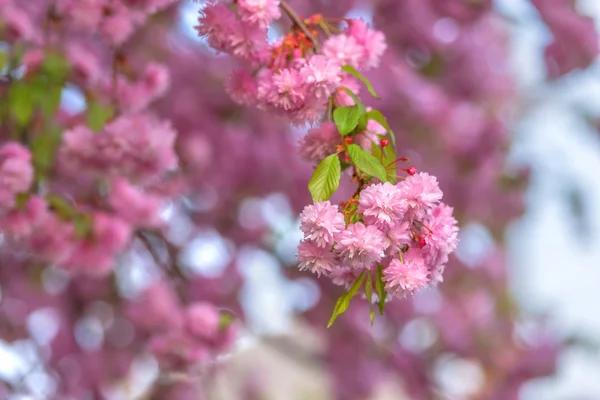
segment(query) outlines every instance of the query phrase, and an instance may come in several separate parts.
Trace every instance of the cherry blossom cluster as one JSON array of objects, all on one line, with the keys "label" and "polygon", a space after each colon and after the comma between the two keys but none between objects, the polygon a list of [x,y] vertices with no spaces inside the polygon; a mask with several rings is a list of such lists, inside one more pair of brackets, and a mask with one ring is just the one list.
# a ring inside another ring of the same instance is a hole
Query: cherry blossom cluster
[{"label": "cherry blossom cluster", "polygon": [[[181,288],[188,277],[182,273],[176,247],[167,235],[169,224],[162,214],[166,204],[178,202],[182,195],[183,183],[180,160],[176,150],[178,131],[168,117],[157,112],[156,103],[169,92],[172,74],[166,64],[157,63],[154,53],[132,49],[153,15],[179,2],[175,0],[60,0],[49,2],[0,1],[0,95],[10,101],[0,104],[0,248],[2,255],[0,306],[0,335],[7,340],[5,326],[19,333],[28,316],[44,305],[55,311],[56,331],[41,362],[50,375],[62,381],[54,397],[84,398],[94,391],[115,383],[128,373],[134,358],[143,353],[151,354],[164,372],[187,372],[212,362],[235,341],[237,329],[232,315],[224,314],[211,302],[223,304],[218,296],[195,298]],[[72,338],[79,322],[93,317],[93,303],[102,304],[111,316],[99,329],[105,341],[89,357],[85,345]],[[145,261],[141,268],[156,279],[147,287],[126,288],[131,259],[136,257]],[[44,286],[47,273],[61,275],[65,281],[58,290],[50,291]],[[63,359],[69,359],[79,370],[76,384],[69,383],[69,372],[60,368]],[[17,300],[28,308],[26,313],[11,316],[4,305]],[[127,345],[114,353],[119,341]],[[0,382],[0,399],[4,396]]]},{"label": "cherry blossom cluster", "polygon": [[[145,23],[150,15],[175,3],[175,0],[56,0],[48,9],[48,17],[53,24],[67,25],[73,33],[82,32],[98,32],[105,41],[114,45],[121,45],[140,27]],[[42,42],[45,33],[38,30],[31,18],[26,5],[24,10],[8,2],[1,11],[13,38],[20,38],[34,42]]]},{"label": "cherry blossom cluster", "polygon": [[[110,122],[98,133],[83,125],[64,131],[56,159],[57,178],[45,192],[31,193],[34,182],[34,168],[29,150],[18,143],[6,143],[0,150],[0,197],[2,201],[0,216],[6,238],[17,249],[31,254],[36,258],[71,270],[99,274],[112,271],[115,258],[128,247],[136,229],[160,227],[159,213],[164,203],[163,197],[152,190],[153,182],[177,166],[177,158],[173,150],[175,132],[169,124],[148,114],[126,114]],[[67,182],[77,182],[76,190],[66,190]]]},{"label": "cherry blossom cluster", "polygon": [[452,208],[440,202],[442,196],[436,178],[426,173],[416,173],[394,185],[388,182],[369,185],[362,190],[358,199],[353,198],[343,210],[327,201],[307,206],[301,214],[301,228],[305,236],[298,248],[299,269],[330,277],[334,283],[348,288],[365,269],[369,274],[381,267],[386,290],[391,294],[402,297],[430,285],[434,285],[442,281],[442,273],[450,253],[454,251],[458,243],[456,221],[452,216]]},{"label": "cherry blossom cluster", "polygon": [[[239,1],[234,4],[218,2],[207,5],[201,12],[197,29],[199,34],[206,37],[209,44],[217,51],[227,53],[244,61],[254,70],[240,68],[233,73],[227,89],[235,100],[243,104],[255,105],[262,109],[287,118],[297,124],[319,122],[328,108],[330,97],[338,91],[341,98],[347,97],[341,88],[345,86],[358,89],[354,77],[342,70],[342,66],[348,65],[357,70],[367,71],[377,66],[387,46],[382,32],[371,30],[363,20],[348,19],[342,31],[321,15],[317,14],[302,21],[286,4],[277,0],[261,1]],[[267,43],[267,27],[275,20],[281,17],[280,7],[295,20],[295,25],[288,33],[271,44]],[[320,33],[326,33],[327,37],[320,48],[316,39]]]},{"label": "cherry blossom cluster", "polygon": [[229,314],[222,313],[213,304],[203,301],[193,302],[187,305],[182,304],[169,285],[164,281],[158,280],[149,285],[139,297],[129,304],[125,312],[128,317],[148,336],[148,349],[155,355],[162,367],[168,370],[174,370],[181,371],[211,362],[222,351],[231,346],[238,329]]},{"label": "cherry blossom cluster", "polygon": [[[166,176],[177,168],[178,162],[174,149],[176,132],[169,122],[160,120],[147,108],[153,101],[164,95],[169,86],[169,74],[165,66],[152,62],[145,63],[140,70],[134,70],[125,54],[115,51],[152,14],[174,3],[170,0],[134,1],[126,0],[108,1],[81,1],[59,0],[46,9],[46,30],[42,31],[36,22],[39,15],[25,4],[9,2],[0,5],[5,37],[14,48],[9,47],[8,74],[20,67],[25,72],[19,85],[31,91],[42,90],[37,82],[47,82],[60,95],[61,86],[68,82],[84,90],[88,107],[83,113],[73,116],[53,108],[48,111],[58,112],[52,123],[34,113],[18,122],[34,132],[14,133],[24,131],[16,126],[6,125],[14,140],[3,143],[0,148],[0,217],[5,243],[11,250],[71,271],[103,275],[113,270],[120,254],[127,250],[140,229],[156,229],[161,227],[160,212],[167,198],[164,186]],[[101,46],[85,46],[81,40],[68,40],[62,49],[52,45],[60,40],[54,27],[82,35],[101,33],[103,42],[113,50],[110,74],[103,73],[107,63]],[[99,121],[89,125],[94,113],[101,113]],[[9,97],[14,96],[13,89],[9,86]],[[44,130],[54,129],[53,137]],[[41,128],[38,134],[32,126]]]}]

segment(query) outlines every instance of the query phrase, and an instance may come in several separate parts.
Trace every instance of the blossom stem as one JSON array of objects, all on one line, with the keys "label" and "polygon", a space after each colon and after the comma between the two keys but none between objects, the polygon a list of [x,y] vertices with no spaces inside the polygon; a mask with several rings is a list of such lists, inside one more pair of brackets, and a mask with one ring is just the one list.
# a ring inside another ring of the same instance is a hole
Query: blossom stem
[{"label": "blossom stem", "polygon": [[326,22],[324,21],[320,21],[319,24],[320,26],[323,30],[325,34],[329,37],[331,36],[331,31],[328,26]]},{"label": "blossom stem", "polygon": [[319,45],[317,40],[296,13],[286,2],[282,0],[280,3],[280,7],[293,22],[306,36],[312,43],[314,47],[317,52],[319,51]]},{"label": "blossom stem", "polygon": [[407,162],[409,161],[407,157],[403,157],[399,158],[385,166],[386,169],[391,166],[401,161],[403,162]]}]

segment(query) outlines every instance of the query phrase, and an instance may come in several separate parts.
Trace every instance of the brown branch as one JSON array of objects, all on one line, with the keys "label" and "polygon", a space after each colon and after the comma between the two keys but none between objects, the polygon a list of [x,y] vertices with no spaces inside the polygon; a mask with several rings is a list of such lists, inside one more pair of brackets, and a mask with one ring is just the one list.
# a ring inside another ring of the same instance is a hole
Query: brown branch
[{"label": "brown branch", "polygon": [[155,263],[173,282],[173,284],[183,304],[187,302],[187,296],[181,285],[185,282],[185,277],[181,274],[176,265],[170,265],[168,261],[167,262],[163,261],[161,256],[144,232],[138,232],[136,236],[143,244],[148,252],[152,257]]},{"label": "brown branch", "polygon": [[313,44],[315,51],[319,52],[319,44],[317,40],[304,23],[292,8],[283,0],[280,0],[280,7],[293,22],[308,38]]}]

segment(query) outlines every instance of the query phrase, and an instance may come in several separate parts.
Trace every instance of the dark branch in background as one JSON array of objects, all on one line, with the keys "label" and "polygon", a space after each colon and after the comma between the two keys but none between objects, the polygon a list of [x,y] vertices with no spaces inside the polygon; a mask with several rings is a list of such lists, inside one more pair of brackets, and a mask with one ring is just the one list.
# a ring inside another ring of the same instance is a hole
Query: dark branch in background
[{"label": "dark branch in background", "polygon": [[305,24],[291,7],[283,0],[281,0],[280,5],[282,9],[286,14],[294,23],[308,38],[313,44],[315,51],[319,52],[319,44],[316,38],[312,34]]},{"label": "dark branch in background", "polygon": [[147,251],[152,257],[156,265],[171,279],[174,286],[181,301],[185,304],[188,302],[187,296],[181,285],[187,278],[181,274],[176,265],[170,265],[167,261],[163,261],[162,256],[155,247],[150,238],[146,232],[138,232],[137,237],[144,245]]}]

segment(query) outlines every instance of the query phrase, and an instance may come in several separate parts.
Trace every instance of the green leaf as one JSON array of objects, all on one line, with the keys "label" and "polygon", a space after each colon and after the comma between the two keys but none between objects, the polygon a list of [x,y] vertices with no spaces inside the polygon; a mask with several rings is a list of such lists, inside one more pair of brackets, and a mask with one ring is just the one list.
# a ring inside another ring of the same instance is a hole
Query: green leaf
[{"label": "green leaf", "polygon": [[8,53],[5,51],[0,51],[0,73],[1,73],[8,63]]},{"label": "green leaf", "polygon": [[8,96],[8,102],[11,114],[20,126],[24,127],[29,123],[33,113],[35,105],[35,100],[33,95],[32,97],[31,87],[24,81],[20,81],[12,83]]},{"label": "green leaf", "polygon": [[229,326],[235,322],[235,316],[230,313],[226,311],[224,311],[220,313],[219,324],[219,331],[223,331],[229,327]]},{"label": "green leaf", "polygon": [[36,172],[36,180],[39,180],[47,175],[53,165],[55,154],[61,140],[62,133],[59,127],[50,127],[45,133],[41,134],[33,139],[31,147],[32,147],[33,162]]},{"label": "green leaf", "polygon": [[108,121],[112,118],[114,111],[113,107],[109,104],[102,104],[100,101],[90,100],[87,110],[87,124],[92,130],[97,131],[101,130]]},{"label": "green leaf", "polygon": [[349,65],[346,65],[342,67],[343,71],[348,73],[352,75],[361,81],[366,87],[370,94],[374,97],[378,99],[380,98],[376,93],[370,81],[365,77],[358,71],[353,67]]},{"label": "green leaf", "polygon": [[386,118],[385,117],[379,110],[374,109],[367,112],[367,116],[368,118],[377,122],[387,130],[385,131],[392,133],[392,131]]},{"label": "green leaf", "polygon": [[346,225],[348,225],[355,222],[360,216],[357,211],[358,209],[358,202],[352,202],[348,207],[347,205],[346,211],[344,214],[344,218]]},{"label": "green leaf", "polygon": [[359,111],[359,118],[356,130],[359,132],[365,131],[368,121],[367,112],[365,106],[360,100],[355,93],[353,93],[350,89],[346,87],[341,88],[354,100],[355,104]]},{"label": "green leaf", "polygon": [[72,205],[63,198],[57,195],[51,194],[46,196],[46,200],[59,217],[65,220],[70,220],[78,216],[77,212]]},{"label": "green leaf", "polygon": [[358,132],[363,132],[366,130],[368,122],[368,118],[365,111],[360,115],[356,130]]},{"label": "green leaf", "polygon": [[369,153],[364,151],[357,145],[353,144],[348,146],[348,152],[352,161],[357,168],[362,172],[377,178],[384,183],[386,180],[386,171],[384,167],[379,160]]},{"label": "green leaf", "polygon": [[343,90],[354,100],[356,105],[363,106],[364,108],[364,106],[356,94],[346,87],[342,87]]},{"label": "green leaf", "polygon": [[31,82],[31,95],[35,101],[35,105],[39,106],[46,118],[52,118],[60,105],[63,87],[62,83],[53,83],[39,77],[35,79]]},{"label": "green leaf", "polygon": [[70,204],[66,199],[57,195],[51,194],[46,196],[46,199],[56,214],[63,220],[72,222],[74,226],[76,235],[79,238],[85,238],[92,232],[93,226],[93,220],[91,216],[86,214],[82,214],[77,211],[74,205]]},{"label": "green leaf", "polygon": [[379,299],[378,308],[379,306],[380,315],[383,316],[385,305],[385,301],[387,294],[383,280],[383,267],[380,265],[378,268],[376,276],[375,285],[376,292]]},{"label": "green leaf", "polygon": [[333,118],[336,125],[341,135],[344,136],[352,132],[357,126],[361,115],[358,106],[354,105],[354,106],[341,107],[337,108],[333,111]]},{"label": "green leaf", "polygon": [[75,227],[76,235],[80,238],[84,238],[88,236],[92,232],[93,228],[93,220],[91,216],[86,214],[80,214],[75,216],[74,216],[72,220]]},{"label": "green leaf", "polygon": [[18,193],[15,197],[15,199],[16,205],[18,209],[22,209],[25,205],[29,199],[31,194],[28,192],[21,192],[23,193]]},{"label": "green leaf", "polygon": [[69,64],[65,58],[61,54],[53,52],[49,52],[45,54],[43,66],[44,71],[48,77],[51,82],[58,83],[63,83],[68,75],[69,69]]},{"label": "green leaf", "polygon": [[374,143],[372,145],[372,153],[375,158],[381,159],[383,164],[386,171],[387,182],[388,181],[393,184],[397,184],[397,173],[395,165],[389,166],[390,164],[394,163],[396,159],[396,155],[394,151],[393,146],[387,146],[383,148],[383,158],[382,155],[382,148]]},{"label": "green leaf", "polygon": [[321,161],[321,162],[316,168],[309,182],[308,187],[314,202],[328,200],[337,189],[341,178],[341,168],[340,161],[337,154],[332,154]]},{"label": "green leaf", "polygon": [[395,147],[395,135],[393,131],[391,129],[387,120],[383,114],[380,111],[376,110],[371,110],[367,112],[367,118],[375,121],[385,128],[389,135],[393,146]]},{"label": "green leaf", "polygon": [[372,277],[370,273],[367,274],[367,279],[365,283],[365,294],[368,302],[371,303],[372,301]]},{"label": "green leaf", "polygon": [[370,322],[372,326],[374,322],[374,314],[372,300],[373,287],[372,280],[372,276],[370,270],[367,274],[367,279],[365,283],[365,295],[370,307]]},{"label": "green leaf", "polygon": [[363,271],[347,292],[338,298],[333,313],[327,326],[327,328],[331,327],[334,322],[338,316],[344,313],[349,307],[351,299],[357,294],[362,285],[364,279],[365,271]]}]

